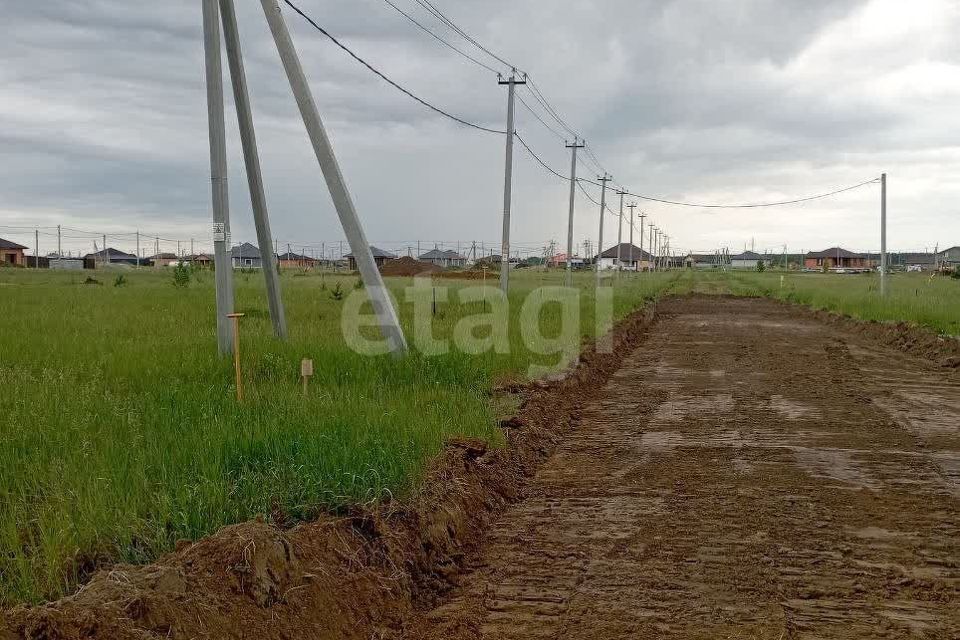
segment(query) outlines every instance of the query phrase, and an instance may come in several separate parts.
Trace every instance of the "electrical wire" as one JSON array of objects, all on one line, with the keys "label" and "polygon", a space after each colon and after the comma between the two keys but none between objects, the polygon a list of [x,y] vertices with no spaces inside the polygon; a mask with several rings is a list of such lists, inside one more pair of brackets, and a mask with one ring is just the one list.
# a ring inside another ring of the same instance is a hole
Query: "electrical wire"
[{"label": "electrical wire", "polygon": [[510,69],[516,69],[516,66],[489,50],[468,34],[444,14],[429,0],[416,0],[417,3],[466,40],[485,53]]},{"label": "electrical wire", "polygon": [[369,63],[356,54],[321,26],[290,0],[283,0],[289,6],[313,27],[329,39],[337,46],[380,78],[398,90],[422,105],[460,124],[482,131],[495,134],[505,135],[505,131],[490,128],[467,121],[427,102],[388,77]]},{"label": "electrical wire", "polygon": [[[670,205],[697,208],[720,209],[733,209],[756,208],[780,206],[805,202],[824,198],[860,188],[866,185],[878,182],[880,178],[874,178],[866,181],[829,192],[782,201],[739,204],[710,204],[676,201],[625,191],[624,194],[644,200]],[[597,182],[582,178],[577,179],[595,186],[602,186]]]},{"label": "electrical wire", "polygon": [[516,95],[516,97],[525,108],[548,130],[560,140],[566,143],[568,139],[551,126],[532,108],[529,105],[520,95]]},{"label": "electrical wire", "polygon": [[437,34],[424,25],[415,18],[400,8],[390,0],[382,0],[387,4],[404,17],[430,36],[458,54],[482,68],[495,74],[500,74],[497,70],[482,62],[460,49]]},{"label": "electrical wire", "polygon": [[564,181],[568,181],[570,180],[569,176],[565,176],[552,168],[536,154],[517,132],[515,132],[514,136],[526,150],[532,158],[536,160],[545,170]]},{"label": "electrical wire", "polygon": [[572,135],[576,137],[582,137],[579,133],[572,129],[552,106],[540,90],[535,81],[530,75],[525,73],[527,84],[525,85],[531,93],[550,115],[566,130]]}]

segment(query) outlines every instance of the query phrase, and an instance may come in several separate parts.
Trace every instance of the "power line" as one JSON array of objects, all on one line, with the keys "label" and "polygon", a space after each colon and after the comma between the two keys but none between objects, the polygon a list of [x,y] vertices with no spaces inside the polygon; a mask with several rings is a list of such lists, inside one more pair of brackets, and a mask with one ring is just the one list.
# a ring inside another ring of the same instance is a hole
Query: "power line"
[{"label": "power line", "polygon": [[[633,193],[625,190],[625,194],[648,201],[671,205],[698,208],[733,209],[748,208],[757,208],[779,206],[800,203],[825,198],[859,188],[869,184],[875,183],[879,180],[875,178],[860,183],[825,193],[781,201],[757,203],[735,204],[707,204],[676,201]],[[581,178],[577,181],[582,181],[599,187],[599,183],[586,179]]]},{"label": "power line", "polygon": [[568,181],[571,177],[563,175],[549,166],[536,154],[517,132],[515,132],[514,136],[532,157],[547,171],[564,181]]},{"label": "power line", "polygon": [[521,96],[517,95],[516,97],[520,102],[540,123],[560,140],[566,143],[566,138],[559,132],[545,122],[535,110],[526,103]]},{"label": "power line", "polygon": [[414,100],[433,111],[461,124],[484,132],[505,135],[505,131],[490,128],[467,121],[433,105],[416,95],[388,77],[356,54],[316,22],[290,0],[283,0],[289,6],[313,27],[328,38],[336,45],[369,70],[395,88]]},{"label": "power line", "polygon": [[583,137],[577,132],[571,128],[552,106],[540,90],[533,78],[526,74],[529,85],[529,89],[531,93],[551,116],[565,129],[572,135],[576,137]]},{"label": "power line", "polygon": [[495,74],[500,72],[473,57],[449,42],[418,21],[418,20],[400,8],[390,0],[382,0],[387,4],[423,31],[444,45],[468,60],[488,71]]},{"label": "power line", "polygon": [[516,69],[516,66],[489,50],[468,34],[445,15],[428,0],[416,0],[416,2],[454,31],[469,42],[482,51],[510,69]]}]

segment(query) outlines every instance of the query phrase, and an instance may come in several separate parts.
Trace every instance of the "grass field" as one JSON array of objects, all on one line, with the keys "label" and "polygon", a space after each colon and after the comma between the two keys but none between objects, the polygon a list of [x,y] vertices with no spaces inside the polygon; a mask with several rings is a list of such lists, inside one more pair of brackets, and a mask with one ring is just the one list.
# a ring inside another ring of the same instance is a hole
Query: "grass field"
[{"label": "grass field", "polygon": [[941,275],[934,276],[922,273],[895,273],[890,276],[888,297],[885,301],[879,295],[879,277],[875,274],[840,274],[757,272],[742,271],[728,273],[720,277],[731,292],[740,295],[762,295],[799,303],[815,308],[846,314],[863,320],[907,322],[932,330],[944,335],[960,336],[960,280]]},{"label": "grass field", "polygon": [[[110,561],[145,562],[172,548],[178,539],[196,539],[227,525],[279,509],[291,518],[308,518],[320,511],[408,491],[448,436],[462,435],[500,441],[490,389],[502,379],[523,378],[531,365],[560,366],[564,356],[530,353],[517,327],[521,299],[540,286],[561,284],[561,274],[518,270],[511,293],[509,352],[471,355],[456,351],[432,358],[416,353],[404,359],[360,356],[346,347],[339,328],[343,302],[330,295],[338,282],[346,293],[353,292],[357,277],[286,274],[282,277],[291,336],[286,344],[273,340],[259,273],[236,275],[237,310],[247,313],[241,329],[245,395],[242,406],[235,402],[232,363],[216,355],[212,273],[202,274],[185,288],[175,287],[169,272],[125,271],[126,284],[114,286],[115,272],[95,272],[102,284],[83,284],[88,274],[0,269],[0,416],[0,603],[36,602],[69,592],[91,567]],[[619,317],[677,284],[677,274],[645,274],[617,281],[613,315]],[[483,309],[483,303],[460,304],[452,293],[452,302],[439,304],[434,330],[438,336],[450,336],[460,318]],[[580,325],[569,348],[598,331],[593,312],[593,276],[584,274],[576,280],[582,291]],[[299,362],[307,356],[317,365],[308,397],[301,396]],[[561,317],[555,306],[547,306],[539,321],[546,335],[556,335]],[[395,278],[387,283],[399,300],[412,280]],[[399,310],[407,331],[411,329],[413,304],[402,303]],[[479,283],[442,280],[437,283],[457,290]]]}]

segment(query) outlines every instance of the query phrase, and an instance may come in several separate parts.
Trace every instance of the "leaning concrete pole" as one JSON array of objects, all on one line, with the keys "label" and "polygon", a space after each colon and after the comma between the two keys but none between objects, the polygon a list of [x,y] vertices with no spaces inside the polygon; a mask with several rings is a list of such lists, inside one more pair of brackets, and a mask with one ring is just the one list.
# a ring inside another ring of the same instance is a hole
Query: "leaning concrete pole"
[{"label": "leaning concrete pole", "polygon": [[276,0],[261,0],[262,6],[307,131],[349,244],[356,261],[383,335],[392,354],[400,354],[406,351],[407,346],[397,314],[374,259],[367,239],[317,108],[297,53]]},{"label": "leaning concrete pole", "polygon": [[233,292],[232,269],[229,256],[230,230],[223,92],[218,0],[203,0],[203,15],[210,154],[211,165],[214,257],[215,272],[218,348],[221,355],[231,354],[233,349],[232,328],[228,314],[233,313]]},{"label": "leaning concrete pole", "polygon": [[887,296],[887,268],[886,229],[886,219],[887,209],[886,204],[887,176],[885,172],[881,176],[881,263],[880,267],[881,291],[881,297]]},{"label": "leaning concrete pole", "polygon": [[267,256],[273,255],[273,244],[251,107],[245,72],[234,4],[233,0],[219,0],[227,54],[230,70],[252,207],[260,252],[263,258],[262,269],[265,278],[269,308],[275,335],[284,340],[287,336],[287,328],[276,260],[266,260]]}]

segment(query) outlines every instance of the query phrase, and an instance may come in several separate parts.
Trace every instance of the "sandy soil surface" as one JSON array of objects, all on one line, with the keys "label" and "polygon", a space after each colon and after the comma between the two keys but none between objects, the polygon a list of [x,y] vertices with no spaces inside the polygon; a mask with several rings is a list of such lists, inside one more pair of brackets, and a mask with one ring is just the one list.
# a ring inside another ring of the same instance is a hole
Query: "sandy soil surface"
[{"label": "sandy soil surface", "polygon": [[765,300],[699,297],[669,300],[658,308],[660,320],[598,395],[584,402],[579,426],[561,442],[530,483],[523,498],[494,521],[455,589],[434,609],[421,611],[407,621],[404,637],[467,638],[960,638],[960,381],[957,372],[832,327],[790,307]]}]

